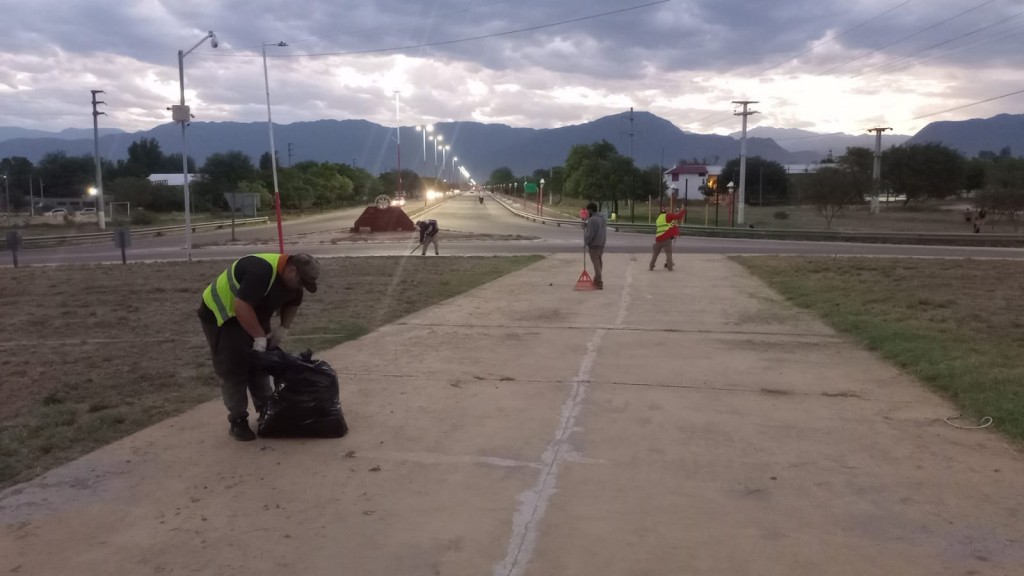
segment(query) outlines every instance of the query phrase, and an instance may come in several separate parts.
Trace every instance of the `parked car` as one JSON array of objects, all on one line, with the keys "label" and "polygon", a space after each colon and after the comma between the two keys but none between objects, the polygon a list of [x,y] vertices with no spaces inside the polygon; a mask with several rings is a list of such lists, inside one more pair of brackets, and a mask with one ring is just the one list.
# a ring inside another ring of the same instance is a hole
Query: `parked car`
[{"label": "parked car", "polygon": [[66,209],[62,208],[56,208],[44,213],[45,216],[60,217],[66,216],[68,213]]},{"label": "parked car", "polygon": [[88,207],[82,209],[78,211],[78,215],[91,216],[97,215],[96,214],[96,209],[94,208]]}]

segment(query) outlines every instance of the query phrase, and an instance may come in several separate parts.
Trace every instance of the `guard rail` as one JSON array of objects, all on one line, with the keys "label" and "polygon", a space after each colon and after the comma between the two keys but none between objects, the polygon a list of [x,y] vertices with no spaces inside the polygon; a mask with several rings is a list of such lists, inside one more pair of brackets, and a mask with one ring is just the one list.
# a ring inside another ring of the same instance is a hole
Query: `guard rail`
[{"label": "guard rail", "polygon": [[[24,247],[52,244],[62,244],[74,242],[113,239],[113,230],[104,232],[45,236],[24,236],[22,242]],[[132,236],[165,233],[170,232],[185,231],[186,225],[179,225],[132,229]],[[191,225],[193,231],[204,229],[226,227],[232,224],[231,220],[195,223]],[[260,224],[269,222],[267,217],[235,219],[235,225]],[[0,235],[0,245],[6,251],[6,239]]]}]

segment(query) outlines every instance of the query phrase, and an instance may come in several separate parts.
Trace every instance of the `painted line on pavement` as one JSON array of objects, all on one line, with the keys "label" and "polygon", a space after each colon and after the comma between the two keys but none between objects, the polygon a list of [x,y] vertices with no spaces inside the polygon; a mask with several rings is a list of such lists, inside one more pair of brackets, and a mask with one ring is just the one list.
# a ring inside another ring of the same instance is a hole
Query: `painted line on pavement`
[{"label": "painted line on pavement", "polygon": [[[577,418],[590,383],[591,373],[600,345],[607,330],[598,328],[588,344],[587,351],[580,364],[577,375],[572,382],[572,391],[561,408],[561,418],[553,439],[546,448],[541,457],[542,470],[534,486],[518,496],[518,505],[512,520],[512,531],[508,545],[506,557],[494,567],[493,576],[521,576],[525,571],[535,549],[540,525],[551,497],[555,493],[560,466],[563,462],[576,461],[579,457],[570,446],[569,438],[575,428]],[[630,300],[629,293],[633,278],[633,265],[631,262],[626,273],[626,280],[620,301],[616,324],[624,322]]]}]

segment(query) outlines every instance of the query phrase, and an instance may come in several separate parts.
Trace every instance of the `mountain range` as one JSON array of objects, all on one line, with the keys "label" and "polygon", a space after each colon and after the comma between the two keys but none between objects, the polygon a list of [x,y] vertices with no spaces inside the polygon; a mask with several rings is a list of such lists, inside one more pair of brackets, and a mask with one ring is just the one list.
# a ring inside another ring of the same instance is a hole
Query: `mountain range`
[{"label": "mountain range", "polygon": [[[444,143],[452,146],[453,154],[438,153],[437,162],[445,159],[449,169],[453,155],[478,180],[485,180],[492,170],[505,165],[518,175],[563,163],[572,145],[608,140],[623,154],[632,155],[639,166],[670,166],[681,161],[721,165],[740,154],[740,142],[736,137],[685,132],[667,120],[646,112],[610,115],[582,124],[546,129],[521,128],[474,122],[444,122],[435,124],[435,134],[444,135]],[[274,126],[280,165],[309,160],[349,163],[376,173],[393,169],[399,161],[394,128],[362,120],[319,120]],[[884,134],[884,147],[907,142],[941,142],[972,157],[982,150],[1000,151],[1005,146],[1024,151],[1024,115],[1001,115],[990,119],[932,123],[912,137]],[[821,161],[831,150],[836,157],[849,146],[874,147],[874,135],[819,134],[801,130],[758,127],[748,132],[748,154],[787,164],[807,164]],[[201,164],[210,154],[238,149],[256,160],[269,149],[267,125],[263,122],[195,122],[188,129],[188,153]],[[63,151],[70,155],[92,154],[93,146],[91,129],[68,129],[55,134],[0,127],[0,157],[23,156],[36,163],[48,152]],[[182,151],[180,125],[170,123],[134,133],[106,129],[100,139],[100,154],[108,160],[126,159],[129,144],[144,138],[156,139],[166,154]],[[410,125],[401,128],[401,166],[429,176],[435,169],[433,142],[422,143],[423,134]]]}]

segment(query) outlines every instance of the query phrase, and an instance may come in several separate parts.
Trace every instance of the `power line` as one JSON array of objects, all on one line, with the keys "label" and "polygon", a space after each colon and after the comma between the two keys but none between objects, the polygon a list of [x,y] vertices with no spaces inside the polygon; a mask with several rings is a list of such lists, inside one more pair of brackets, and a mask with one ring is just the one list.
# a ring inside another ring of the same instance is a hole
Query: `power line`
[{"label": "power line", "polygon": [[906,36],[842,63],[817,74],[822,75],[836,70],[856,61],[861,59],[926,32],[981,8],[996,1],[997,0],[985,0],[985,1],[971,8]]},{"label": "power line", "polygon": [[[282,58],[292,58],[359,55],[390,52],[397,52],[422,48],[457,44],[545,29],[630,12],[668,3],[674,0],[658,0],[652,2],[600,13],[554,22],[511,30],[464,38],[384,48],[320,53],[294,54],[277,54],[267,57]],[[240,57],[255,58],[261,56],[253,54],[230,54],[211,52],[206,52],[202,54],[221,57]]]},{"label": "power line", "polygon": [[905,0],[905,1],[857,25],[847,29],[828,39],[819,42],[815,44],[794,56],[780,62],[764,70],[757,74],[759,76],[813,51],[813,50],[836,40],[841,37],[865,26],[908,4],[915,0]]},{"label": "power line", "polygon": [[989,102],[1016,95],[1024,93],[1024,89],[986,99],[955,107],[941,111],[919,116],[909,120],[912,121],[939,115]]}]

